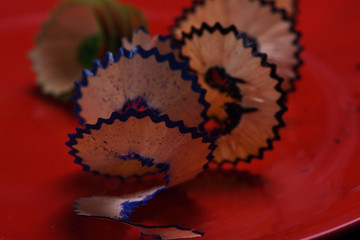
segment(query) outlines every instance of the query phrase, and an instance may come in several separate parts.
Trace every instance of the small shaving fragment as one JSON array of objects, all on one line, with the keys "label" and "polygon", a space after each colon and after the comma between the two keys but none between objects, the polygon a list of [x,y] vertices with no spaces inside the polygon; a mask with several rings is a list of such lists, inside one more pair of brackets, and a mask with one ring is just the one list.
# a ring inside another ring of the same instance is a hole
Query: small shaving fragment
[{"label": "small shaving fragment", "polygon": [[291,18],[295,17],[295,16],[297,12],[297,4],[298,0],[264,0],[267,2],[274,2],[275,7],[278,9],[284,9],[286,12],[287,16]]},{"label": "small shaving fragment", "polygon": [[143,27],[141,27],[135,30],[134,30],[131,38],[131,42],[126,38],[122,38],[122,46],[129,51],[137,46],[141,46],[145,50],[149,50],[153,48],[157,48],[160,54],[164,55],[166,54],[173,53],[177,61],[181,62],[185,60],[180,57],[180,50],[181,46],[179,43],[175,43],[171,35],[163,36],[158,34],[151,38],[149,31],[148,33]]}]

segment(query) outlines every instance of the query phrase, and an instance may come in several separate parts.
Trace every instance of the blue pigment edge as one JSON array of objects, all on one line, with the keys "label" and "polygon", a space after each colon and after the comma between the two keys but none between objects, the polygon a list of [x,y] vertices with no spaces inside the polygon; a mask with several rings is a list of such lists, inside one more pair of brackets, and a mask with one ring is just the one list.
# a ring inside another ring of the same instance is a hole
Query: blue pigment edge
[{"label": "blue pigment edge", "polygon": [[[101,172],[91,170],[91,167],[83,163],[82,157],[77,156],[78,151],[74,147],[77,143],[76,138],[83,138],[83,134],[91,134],[91,130],[99,130],[103,124],[113,124],[115,120],[119,120],[123,122],[127,121],[129,117],[136,117],[137,119],[141,119],[146,117],[150,117],[153,122],[156,123],[164,122],[168,128],[178,128],[182,134],[186,134],[191,133],[192,139],[203,138],[202,143],[210,143],[209,148],[210,152],[207,156],[208,161],[203,168],[206,169],[208,168],[208,163],[214,158],[213,153],[216,147],[215,140],[216,142],[216,138],[210,137],[204,132],[198,132],[198,129],[195,127],[186,127],[182,121],[170,121],[168,114],[161,115],[157,115],[150,109],[142,111],[138,111],[132,108],[123,113],[113,112],[109,119],[99,118],[96,124],[85,124],[84,128],[76,128],[76,133],[68,134],[69,140],[65,144],[71,149],[68,153],[75,158],[74,162],[82,166],[84,171],[91,172],[96,175],[100,175]],[[113,177],[107,174],[101,174],[109,177]],[[121,179],[125,179],[121,176],[116,176]],[[162,170],[159,164],[160,171]],[[166,168],[165,166],[162,168]]]},{"label": "blue pigment edge", "polygon": [[100,60],[96,59],[94,60],[93,65],[91,69],[84,69],[82,73],[82,80],[75,82],[75,93],[71,98],[73,102],[74,106],[73,113],[78,117],[80,125],[84,125],[85,121],[80,115],[81,111],[81,107],[77,100],[82,98],[81,88],[88,86],[88,77],[95,76],[97,72],[98,68],[106,69],[110,61],[115,63],[119,61],[123,57],[130,59],[134,57],[137,53],[144,59],[155,56],[157,62],[161,63],[167,61],[171,70],[180,70],[182,79],[186,81],[192,81],[191,89],[195,92],[200,94],[198,101],[200,104],[204,106],[204,110],[201,113],[201,117],[203,118],[203,122],[198,126],[200,130],[204,130],[203,125],[210,119],[207,115],[207,111],[210,105],[205,99],[206,90],[200,87],[197,76],[188,72],[189,68],[187,62],[179,62],[175,59],[175,55],[172,53],[170,53],[163,55],[160,54],[157,48],[153,48],[149,50],[144,50],[141,46],[137,46],[129,51],[121,47],[116,54],[112,54],[111,52],[107,52],[104,59]]},{"label": "blue pigment edge", "polygon": [[[122,222],[133,226],[138,227],[149,229],[160,228],[176,228],[182,231],[190,231],[195,234],[197,234],[201,236],[205,236],[205,232],[202,232],[192,228],[186,228],[181,226],[177,224],[163,225],[157,225],[151,226],[135,223],[134,223],[130,221],[118,219],[117,220],[113,218],[102,216],[102,217],[94,215],[88,215],[84,217],[93,217],[106,219],[114,221]],[[156,236],[153,237],[156,239],[162,239],[160,235]],[[145,234],[140,231],[141,234],[146,236],[150,236],[146,234]]]},{"label": "blue pigment edge", "polygon": [[217,31],[224,35],[229,33],[233,33],[237,39],[243,39],[243,44],[244,48],[251,48],[253,56],[261,59],[261,66],[270,68],[270,75],[273,79],[278,81],[275,88],[281,95],[276,103],[280,106],[280,110],[274,116],[278,122],[278,125],[273,126],[272,130],[274,134],[274,138],[267,138],[267,147],[263,147],[259,148],[258,155],[249,155],[246,159],[238,158],[237,157],[235,161],[225,160],[217,164],[221,166],[225,163],[230,163],[236,165],[240,161],[250,163],[253,158],[262,159],[266,150],[273,150],[273,141],[280,140],[279,129],[285,126],[285,123],[282,118],[284,113],[288,110],[285,104],[286,92],[282,91],[281,85],[284,79],[276,74],[276,65],[267,62],[267,54],[258,52],[257,47],[256,41],[249,37],[248,37],[246,33],[239,33],[234,24],[226,28],[222,27],[218,22],[213,26],[203,23],[199,29],[192,27],[190,34],[183,33],[183,41],[186,39],[192,39],[194,35],[201,36],[205,30],[213,34],[216,30]]},{"label": "blue pigment edge", "polygon": [[[205,236],[205,232],[202,232],[192,228],[186,228],[181,226],[177,224],[165,225],[156,225],[150,226],[131,222],[129,217],[126,215],[122,215],[125,213],[120,212],[120,217],[124,217],[124,219],[120,219],[120,218],[117,219],[105,216],[89,215],[84,216],[87,217],[93,217],[107,219],[125,223],[137,227],[145,228],[149,229],[160,228],[176,228],[182,231],[190,231],[201,236]],[[137,204],[130,203],[129,202],[127,206],[123,204],[126,204],[126,202],[122,204],[124,209],[125,208],[133,208],[128,210],[131,210],[126,213],[128,214],[132,214],[135,210],[135,208],[139,207],[142,205],[146,205],[148,200],[152,199],[153,198],[161,191],[167,188],[166,187],[165,185],[164,187],[160,188],[152,194],[147,196],[144,200],[136,202]],[[156,236],[154,236],[156,240],[157,239],[162,239],[160,235]],[[75,200],[76,205],[73,206],[74,207],[76,208],[76,206],[79,203]],[[145,234],[140,231],[142,235],[148,235],[146,234]]]}]

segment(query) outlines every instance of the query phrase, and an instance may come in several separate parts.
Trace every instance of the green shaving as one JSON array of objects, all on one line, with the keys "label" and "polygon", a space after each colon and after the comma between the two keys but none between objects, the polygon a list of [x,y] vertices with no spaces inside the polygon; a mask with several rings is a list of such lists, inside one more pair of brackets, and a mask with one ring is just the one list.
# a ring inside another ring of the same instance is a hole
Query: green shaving
[{"label": "green shaving", "polygon": [[78,59],[81,64],[86,68],[91,68],[93,61],[97,56],[100,48],[101,42],[101,34],[97,34],[97,35],[92,36],[85,39],[81,45],[78,51]]}]

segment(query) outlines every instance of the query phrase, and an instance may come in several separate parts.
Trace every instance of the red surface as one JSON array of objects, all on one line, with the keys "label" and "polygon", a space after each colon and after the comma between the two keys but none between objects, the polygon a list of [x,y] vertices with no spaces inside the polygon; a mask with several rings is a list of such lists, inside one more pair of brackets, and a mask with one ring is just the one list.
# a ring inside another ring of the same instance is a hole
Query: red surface
[{"label": "red surface", "polygon": [[[281,130],[282,141],[275,143],[275,151],[265,153],[264,161],[256,161],[249,165],[241,162],[235,170],[212,170],[205,172],[192,181],[164,192],[146,207],[138,210],[138,219],[148,223],[177,223],[206,232],[204,239],[293,239],[316,237],[360,221],[360,144],[359,140],[360,94],[360,19],[358,13],[360,2],[356,0],[341,2],[333,0],[300,0],[299,30],[304,33],[301,42],[306,48],[302,55],[305,64],[301,69],[302,81],[297,84],[298,90],[289,96],[289,110],[284,117],[288,127]],[[34,75],[31,71],[31,63],[25,56],[33,44],[32,38],[55,3],[47,1],[3,1],[0,16],[1,85],[0,90],[0,214],[0,239],[104,239],[110,237],[117,239],[141,239],[137,231],[116,222],[76,216],[72,210],[73,199],[93,194],[116,194],[134,189],[144,181],[138,180],[122,181],[115,179],[107,179],[82,172],[81,167],[72,163],[73,159],[67,153],[69,149],[64,145],[68,132],[74,132],[77,120],[70,114],[71,106],[62,104],[40,95],[34,85]],[[152,32],[166,33],[174,17],[180,14],[182,6],[189,6],[191,1],[147,0],[127,0],[145,9],[145,13],[150,20]]]}]

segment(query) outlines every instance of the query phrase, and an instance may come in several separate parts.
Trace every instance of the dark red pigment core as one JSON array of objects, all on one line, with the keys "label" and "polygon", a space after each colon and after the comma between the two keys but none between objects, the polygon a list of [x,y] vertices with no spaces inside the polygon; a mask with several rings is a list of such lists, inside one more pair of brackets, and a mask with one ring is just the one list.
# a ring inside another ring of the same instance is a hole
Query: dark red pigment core
[{"label": "dark red pigment core", "polygon": [[239,83],[243,84],[246,82],[244,80],[232,77],[226,73],[224,68],[214,67],[209,69],[205,75],[205,82],[210,86],[229,96],[234,99],[234,102],[228,102],[224,104],[225,112],[227,113],[228,117],[223,121],[218,120],[215,116],[210,116],[210,120],[206,122],[204,126],[205,130],[209,132],[212,137],[217,137],[228,134],[240,123],[242,115],[244,114],[253,112],[258,110],[255,108],[243,108],[238,102],[242,100],[242,95],[240,90],[237,85]]},{"label": "dark red pigment core", "polygon": [[209,69],[205,75],[205,82],[210,86],[217,89],[221,92],[226,93],[233,98],[240,101],[242,100],[242,96],[240,90],[237,86],[236,84],[239,83],[245,83],[245,81],[241,79],[231,77],[230,75],[226,74],[225,70],[226,69],[217,67],[214,67]]},{"label": "dark red pigment core", "polygon": [[121,110],[117,110],[118,113],[124,113],[128,110],[130,109],[134,109],[138,111],[144,111],[148,109],[152,110],[155,114],[160,114],[160,111],[156,109],[152,108],[149,107],[146,102],[142,97],[139,97],[134,100],[129,100],[126,102]]}]

